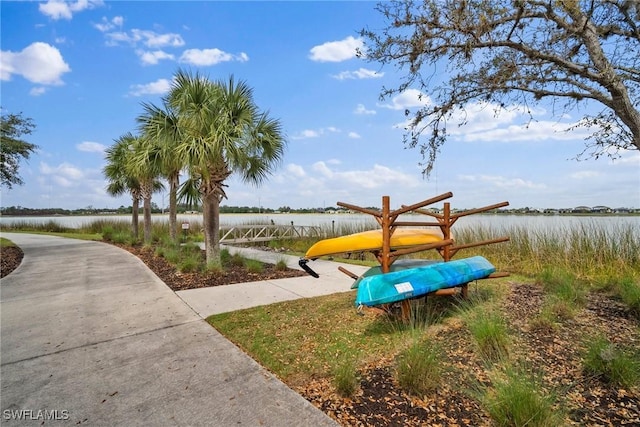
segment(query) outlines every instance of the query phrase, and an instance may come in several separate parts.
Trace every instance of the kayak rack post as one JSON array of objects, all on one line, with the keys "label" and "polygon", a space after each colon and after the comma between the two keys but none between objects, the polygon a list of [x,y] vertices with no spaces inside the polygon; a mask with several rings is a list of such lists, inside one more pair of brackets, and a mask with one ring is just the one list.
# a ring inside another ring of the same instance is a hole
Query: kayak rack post
[{"label": "kayak rack post", "polygon": [[[393,262],[400,256],[432,249],[436,249],[445,262],[450,261],[459,250],[467,248],[508,241],[510,237],[504,237],[456,246],[452,237],[451,228],[460,217],[487,211],[510,205],[507,201],[475,209],[455,213],[451,213],[451,204],[445,201],[442,213],[431,212],[422,208],[437,202],[445,200],[454,196],[451,191],[411,205],[402,205],[400,209],[390,210],[390,196],[382,196],[382,207],[381,211],[361,207],[338,201],[336,205],[362,213],[372,215],[382,229],[382,243],[381,250],[373,252],[380,265],[383,274],[388,273]],[[442,241],[434,244],[420,245],[403,249],[391,251],[391,237],[398,226],[435,226],[439,227],[443,235]],[[401,214],[409,212],[422,214],[434,217],[437,222],[396,221]],[[409,320],[411,312],[411,304],[409,300],[401,301],[402,316],[403,320]],[[455,289],[444,289],[432,293],[436,295],[455,295]],[[466,298],[468,294],[468,283],[460,285],[462,297]],[[339,270],[353,278],[354,274],[344,270]],[[496,274],[492,277],[503,277]]]}]

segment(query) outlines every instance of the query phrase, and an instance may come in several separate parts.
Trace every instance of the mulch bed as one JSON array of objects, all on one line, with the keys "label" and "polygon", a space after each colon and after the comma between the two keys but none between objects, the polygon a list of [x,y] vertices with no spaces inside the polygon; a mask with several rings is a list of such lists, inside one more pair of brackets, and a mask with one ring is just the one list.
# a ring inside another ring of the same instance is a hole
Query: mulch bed
[{"label": "mulch bed", "polygon": [[[544,299],[541,286],[513,283],[511,291],[503,306],[514,341],[510,350],[513,356],[525,361],[530,371],[541,375],[547,390],[560,390],[559,400],[567,410],[569,425],[584,426],[640,426],[640,390],[628,390],[607,384],[601,378],[585,375],[581,368],[581,342],[596,331],[604,334],[611,341],[631,348],[640,346],[639,321],[620,303],[603,294],[591,294],[587,307],[573,319],[565,321],[558,329],[540,330],[531,328],[529,321],[539,313]],[[337,393],[328,378],[315,379],[308,384],[295,386],[296,391],[344,426],[491,426],[493,422],[473,394],[473,385],[490,385],[486,365],[479,359],[466,330],[460,322],[453,321],[446,324],[431,338],[437,341],[446,353],[443,385],[430,395],[418,397],[406,393],[398,386],[394,376],[394,360],[381,360],[360,371],[360,389],[352,398],[342,398]]]},{"label": "mulch bed", "polygon": [[8,246],[0,249],[0,278],[4,277],[12,272],[19,266],[22,261],[23,257],[23,252],[19,247],[15,246]]},{"label": "mulch bed", "polygon": [[138,257],[168,286],[175,291],[208,287],[258,281],[305,276],[303,271],[291,269],[278,270],[271,264],[264,264],[263,270],[259,272],[248,271],[244,266],[225,266],[224,271],[214,272],[181,272],[163,258],[155,255],[152,248],[140,246],[120,246]]}]

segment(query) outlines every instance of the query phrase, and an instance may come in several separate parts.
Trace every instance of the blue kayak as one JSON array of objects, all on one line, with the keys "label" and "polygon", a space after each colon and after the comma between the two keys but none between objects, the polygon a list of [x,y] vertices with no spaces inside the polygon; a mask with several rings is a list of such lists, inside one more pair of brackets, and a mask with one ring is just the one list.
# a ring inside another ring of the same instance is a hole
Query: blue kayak
[{"label": "blue kayak", "polygon": [[[415,268],[422,267],[436,263],[441,263],[444,261],[438,260],[414,259],[401,259],[394,262],[390,267],[390,272],[400,271]],[[366,271],[352,284],[351,289],[357,289],[362,280],[367,277],[383,274],[381,266],[376,266],[370,268]]]},{"label": "blue kayak", "polygon": [[391,303],[422,296],[438,290],[463,285],[474,280],[485,278],[496,271],[495,267],[481,255],[468,258],[446,262],[442,262],[415,268],[364,277],[359,282],[355,305],[373,306]]}]

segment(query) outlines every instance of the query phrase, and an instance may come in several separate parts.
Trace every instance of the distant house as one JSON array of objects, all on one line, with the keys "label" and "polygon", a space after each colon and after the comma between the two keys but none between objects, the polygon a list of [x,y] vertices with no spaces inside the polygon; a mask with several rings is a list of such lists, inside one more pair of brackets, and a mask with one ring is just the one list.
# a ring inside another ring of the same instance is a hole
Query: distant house
[{"label": "distant house", "polygon": [[580,206],[573,208],[572,212],[575,213],[591,213],[592,211],[591,207],[585,206]]},{"label": "distant house", "polygon": [[612,209],[606,206],[596,206],[591,209],[591,211],[594,213],[611,213],[612,211]]},{"label": "distant house", "polygon": [[613,212],[616,213],[631,213],[631,209],[630,208],[620,207],[621,208],[617,208],[613,209]]}]

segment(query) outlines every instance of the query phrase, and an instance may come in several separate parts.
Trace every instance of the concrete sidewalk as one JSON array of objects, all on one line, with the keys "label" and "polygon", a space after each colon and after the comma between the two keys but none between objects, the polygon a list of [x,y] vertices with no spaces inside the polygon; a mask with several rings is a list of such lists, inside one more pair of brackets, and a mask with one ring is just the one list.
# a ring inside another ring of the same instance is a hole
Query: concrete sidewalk
[{"label": "concrete sidewalk", "polygon": [[[176,292],[187,304],[203,318],[216,314],[284,301],[352,291],[350,288],[354,280],[338,270],[339,265],[360,276],[368,267],[321,260],[309,261],[309,266],[319,274],[320,278],[314,278],[308,275],[301,277],[244,283],[180,291]],[[226,246],[231,254],[239,253],[245,257],[273,264],[282,260],[286,262],[289,268],[301,270],[298,264],[299,257],[249,248]]]},{"label": "concrete sidewalk", "polygon": [[[1,408],[3,425],[45,425],[208,426],[329,426],[337,424],[260,366],[211,327],[134,256],[123,250],[107,244],[45,236],[11,233],[2,233],[22,248],[25,254],[22,266],[0,281],[0,346]],[[223,299],[239,299],[234,294],[228,294]],[[181,296],[195,306],[190,296]],[[302,295],[302,291],[294,289],[293,294]]]}]

